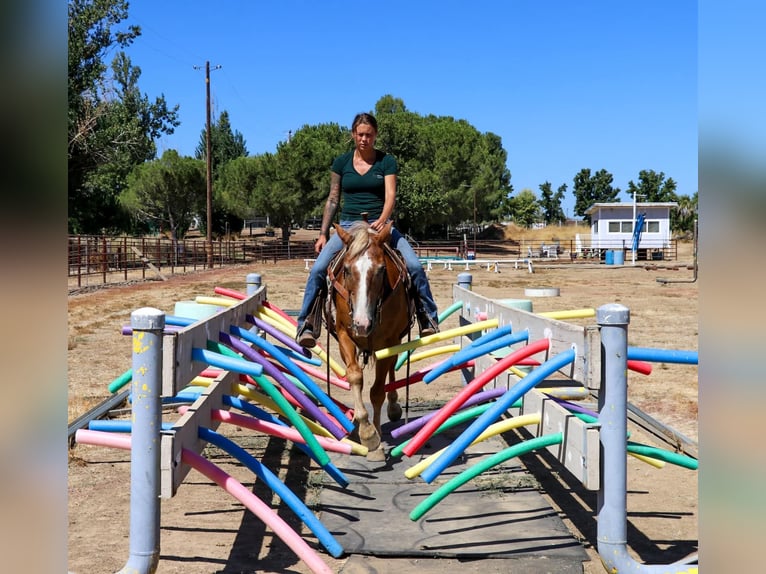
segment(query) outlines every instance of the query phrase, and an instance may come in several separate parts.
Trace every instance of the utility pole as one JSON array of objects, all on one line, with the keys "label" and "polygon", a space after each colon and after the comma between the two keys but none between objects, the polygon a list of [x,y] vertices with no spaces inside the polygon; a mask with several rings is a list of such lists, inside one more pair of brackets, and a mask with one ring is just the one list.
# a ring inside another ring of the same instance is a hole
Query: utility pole
[{"label": "utility pole", "polygon": [[[207,189],[206,194],[206,263],[208,268],[213,268],[212,227],[212,186],[211,155],[211,113],[210,90],[210,63],[206,60],[205,70],[206,74],[205,78],[206,86],[206,185]],[[216,70],[221,68],[221,65],[217,65],[212,69]],[[194,66],[194,69],[200,69],[200,66]]]}]

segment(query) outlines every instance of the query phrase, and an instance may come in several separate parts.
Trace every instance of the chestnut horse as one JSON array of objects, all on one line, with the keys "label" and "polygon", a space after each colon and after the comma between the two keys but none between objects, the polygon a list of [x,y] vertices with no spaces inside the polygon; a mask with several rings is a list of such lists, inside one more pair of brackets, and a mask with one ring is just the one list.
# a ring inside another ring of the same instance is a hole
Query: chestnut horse
[{"label": "chestnut horse", "polygon": [[[392,225],[390,221],[378,234],[365,222],[357,222],[347,231],[335,224],[336,231],[346,247],[327,271],[330,282],[330,302],[335,308],[334,327],[342,360],[346,368],[346,377],[353,394],[354,422],[358,424],[359,439],[369,450],[368,458],[381,461],[385,456],[381,447],[381,408],[384,400],[386,379],[394,380],[396,356],[375,360],[373,352],[399,344],[411,326],[414,308],[409,293],[409,275],[402,259],[389,245]],[[371,357],[374,363],[375,378],[370,390],[370,398],[373,409],[372,420],[363,400],[363,368]],[[387,412],[389,420],[400,420],[402,412],[396,391],[391,391],[387,393],[388,403]],[[332,312],[326,317],[332,331]]]}]

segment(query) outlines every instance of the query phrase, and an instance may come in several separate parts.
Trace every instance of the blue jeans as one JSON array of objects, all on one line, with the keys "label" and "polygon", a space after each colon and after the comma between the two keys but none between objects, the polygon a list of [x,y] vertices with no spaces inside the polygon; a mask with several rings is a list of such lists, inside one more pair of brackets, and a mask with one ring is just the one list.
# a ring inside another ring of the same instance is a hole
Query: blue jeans
[{"label": "blue jeans", "polygon": [[[396,228],[392,227],[391,234],[391,245],[401,253],[411,278],[414,287],[419,296],[418,309],[423,311],[434,323],[438,325],[438,312],[423,265],[407,240]],[[326,271],[333,258],[343,248],[343,243],[336,232],[329,239],[317,257],[309,273],[301,309],[297,318],[297,329],[300,331],[315,299],[320,291],[325,289],[326,283]],[[347,230],[355,222],[349,221],[341,221],[340,226]]]}]

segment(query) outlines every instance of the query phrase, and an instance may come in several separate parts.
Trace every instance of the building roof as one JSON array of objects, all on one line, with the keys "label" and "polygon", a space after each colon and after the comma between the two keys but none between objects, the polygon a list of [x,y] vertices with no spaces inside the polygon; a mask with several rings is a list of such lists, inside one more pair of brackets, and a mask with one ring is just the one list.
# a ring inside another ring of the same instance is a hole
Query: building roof
[{"label": "building roof", "polygon": [[[634,204],[631,202],[610,202],[606,203],[593,203],[585,212],[585,214],[590,214],[604,208],[628,207],[632,208]],[[643,203],[639,202],[635,204],[637,209],[643,209],[655,207],[665,207],[670,208],[678,206],[678,202],[645,202]]]}]

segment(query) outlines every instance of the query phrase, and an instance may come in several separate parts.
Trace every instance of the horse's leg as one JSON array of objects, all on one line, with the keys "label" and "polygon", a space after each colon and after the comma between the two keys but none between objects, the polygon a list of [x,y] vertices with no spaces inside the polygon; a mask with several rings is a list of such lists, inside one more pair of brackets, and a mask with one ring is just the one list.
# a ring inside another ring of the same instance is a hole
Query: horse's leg
[{"label": "horse's leg", "polygon": [[[387,393],[387,412],[389,420],[393,422],[400,420],[402,416],[402,408],[398,401],[398,394],[396,390],[392,390]],[[389,382],[391,383],[395,382],[395,362],[392,361],[391,365],[389,368]]]},{"label": "horse's leg", "polygon": [[[373,384],[370,389],[370,398],[373,409],[373,425],[379,437],[382,436],[381,421],[381,413],[382,405],[385,399],[385,383],[390,372],[393,368],[395,357],[380,360],[375,363],[375,379]],[[367,457],[370,460],[385,460],[385,453],[381,447],[374,451],[371,449]]]},{"label": "horse's leg", "polygon": [[369,422],[369,413],[363,399],[363,373],[356,359],[356,348],[354,342],[350,340],[344,332],[339,330],[338,334],[339,346],[341,357],[346,367],[346,379],[350,386],[352,393],[354,405],[354,416],[353,420],[358,426],[360,442],[372,452],[380,446],[380,437],[374,425]]}]

